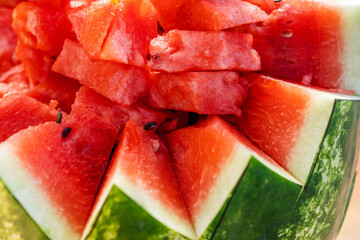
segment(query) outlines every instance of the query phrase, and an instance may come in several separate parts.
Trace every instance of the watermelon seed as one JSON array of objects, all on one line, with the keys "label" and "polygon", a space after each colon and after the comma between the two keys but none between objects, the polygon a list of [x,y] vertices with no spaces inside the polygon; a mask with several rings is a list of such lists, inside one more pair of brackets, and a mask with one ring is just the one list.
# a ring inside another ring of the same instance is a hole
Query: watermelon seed
[{"label": "watermelon seed", "polygon": [[59,110],[57,116],[56,123],[61,123],[62,119],[62,112],[63,111]]},{"label": "watermelon seed", "polygon": [[281,0],[272,0],[275,2],[281,2]]},{"label": "watermelon seed", "polygon": [[63,131],[62,133],[62,137],[63,139],[67,137],[70,133],[72,129],[71,127],[66,127]]},{"label": "watermelon seed", "polygon": [[284,31],[281,35],[286,38],[289,38],[293,36],[293,33],[290,31]]},{"label": "watermelon seed", "polygon": [[148,122],[150,123],[146,123],[144,126],[144,129],[147,130],[155,130],[156,129],[157,123],[155,122]]}]

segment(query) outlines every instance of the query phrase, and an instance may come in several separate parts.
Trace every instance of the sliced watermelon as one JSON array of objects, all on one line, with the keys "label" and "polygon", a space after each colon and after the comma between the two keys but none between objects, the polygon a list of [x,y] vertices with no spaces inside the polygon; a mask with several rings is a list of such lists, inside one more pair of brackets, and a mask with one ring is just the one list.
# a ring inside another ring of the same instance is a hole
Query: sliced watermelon
[{"label": "sliced watermelon", "polygon": [[[171,236],[175,236],[179,233],[194,240],[194,232],[187,212],[181,196],[177,182],[171,166],[169,150],[159,137],[155,134],[151,132],[147,132],[130,120],[124,130],[120,141],[115,153],[95,204],[90,221],[83,237],[89,234],[88,239],[106,239],[109,234],[116,236],[117,239],[167,239]],[[116,225],[114,228],[112,224]]]},{"label": "sliced watermelon", "polygon": [[252,140],[262,149],[288,170],[304,184],[307,179],[315,157],[321,144],[328,125],[329,120],[333,110],[336,99],[343,99],[352,98],[349,96],[335,94],[317,89],[304,87],[300,85],[264,76],[258,76],[253,82],[249,90],[248,95],[243,108],[243,116],[240,120],[240,125],[245,134]]},{"label": "sliced watermelon", "polygon": [[153,39],[150,44],[150,58],[149,65],[151,69],[160,71],[173,72],[191,71],[214,70],[227,70],[250,71],[260,70],[260,59],[256,51],[252,49],[253,39],[250,34],[246,34],[231,32],[214,32],[188,31],[172,30],[164,35]]},{"label": "sliced watermelon", "polygon": [[56,72],[71,78],[79,80],[83,84],[91,88],[115,102],[116,102],[122,105],[130,105],[136,102],[138,98],[144,95],[149,82],[149,72],[145,69],[141,69],[134,66],[126,65],[112,62],[97,60],[91,60],[79,44],[68,40],[66,40],[62,51],[52,68]]},{"label": "sliced watermelon", "polygon": [[17,44],[16,54],[21,60],[24,66],[25,72],[30,81],[30,88],[27,94],[30,96],[48,104],[50,100],[57,100],[59,103],[59,107],[67,112],[69,112],[74,101],[76,92],[79,90],[80,86],[79,82],[56,73],[51,70],[54,60],[49,55],[42,51],[30,48],[21,43]]},{"label": "sliced watermelon", "polygon": [[116,15],[108,32],[108,34],[102,48],[101,59],[106,60],[113,61],[126,64],[130,64],[140,66],[146,66],[146,61],[149,50],[149,46],[151,39],[157,37],[157,30],[158,14],[149,0],[129,0],[120,2],[119,6],[116,11]]},{"label": "sliced watermelon", "polygon": [[[248,79],[241,77],[237,72],[223,71],[217,72],[201,72],[169,73],[161,73],[153,74],[151,86],[148,92],[148,103],[155,108],[166,109],[171,109],[194,112],[201,114],[233,114],[241,116],[241,112],[240,107],[246,96],[248,85]],[[227,92],[226,96],[222,92]]]},{"label": "sliced watermelon", "polygon": [[81,31],[79,41],[83,47],[84,50],[90,55],[95,57],[99,57],[105,39],[109,31],[110,26],[115,16],[115,10],[116,6],[110,1],[96,1],[85,10],[86,14]]},{"label": "sliced watermelon", "polygon": [[71,31],[71,26],[66,16],[65,12],[59,11],[39,5],[40,4],[29,2],[24,2],[17,5],[13,14],[13,21],[12,25],[18,37],[26,46],[49,52],[52,56],[58,54],[61,50],[64,40],[68,38],[73,39],[74,37]]},{"label": "sliced watermelon", "polygon": [[[50,239],[79,239],[85,226],[94,198],[107,165],[108,160],[119,129],[110,120],[112,116],[102,117],[86,108],[82,107],[83,102],[76,101],[70,115],[63,119],[61,123],[50,122],[23,130],[14,135],[0,145],[0,177],[14,196],[44,232]],[[103,106],[105,112],[107,106]],[[80,90],[79,95],[83,93]]]},{"label": "sliced watermelon", "polygon": [[5,95],[11,93],[21,93],[26,92],[29,88],[29,80],[25,74],[23,65],[20,64],[13,67],[6,72],[1,75],[0,80],[0,98],[1,98]]},{"label": "sliced watermelon", "polygon": [[254,36],[254,47],[259,53],[261,57],[262,71],[266,74],[308,84],[329,88],[344,88],[350,90],[360,91],[359,77],[360,75],[358,68],[354,64],[360,53],[360,49],[357,44],[352,43],[360,41],[359,37],[360,35],[357,27],[359,19],[360,5],[352,3],[351,6],[345,2],[337,1],[332,2],[314,1],[283,1],[280,8],[272,12],[267,20],[260,26],[254,26],[251,32]]},{"label": "sliced watermelon", "polygon": [[10,94],[1,99],[0,100],[0,142],[2,142],[15,133],[30,126],[35,126],[45,122],[51,121],[55,121],[57,117],[58,111],[38,101],[23,94]]},{"label": "sliced watermelon", "polygon": [[253,4],[258,6],[262,9],[268,13],[272,12],[278,6],[277,2],[278,3],[282,1],[266,0],[245,0],[245,1]]},{"label": "sliced watermelon", "polygon": [[2,7],[0,3],[0,27],[1,25],[0,32],[0,76],[14,65],[14,63],[12,59],[13,54],[15,50],[17,41],[17,38],[11,26],[12,20],[12,16],[13,10],[5,7]]},{"label": "sliced watermelon", "polygon": [[[218,117],[210,117],[210,118],[194,126],[175,131],[167,135],[171,151],[174,158],[174,166],[185,203],[192,218],[197,236],[205,235],[205,239],[210,239],[212,234],[217,231],[216,225],[220,224],[219,217],[233,213],[227,212],[226,208],[227,202],[233,191],[240,186],[246,188],[249,162],[256,162],[268,171],[275,172],[270,174],[273,179],[285,184],[284,190],[281,194],[285,197],[287,193],[296,201],[296,193],[300,192],[301,188],[298,181],[249,142],[246,138],[230,127],[222,120]],[[240,213],[250,207],[251,199],[247,198],[245,204],[236,210]],[[262,196],[257,194],[262,191],[253,186],[253,195],[258,197]],[[254,224],[262,218],[250,219],[247,221]],[[271,203],[263,206],[264,209],[273,207]],[[257,176],[262,180],[269,176]],[[239,234],[233,237],[240,238]],[[261,210],[257,214],[263,214]],[[252,211],[257,211],[253,207]],[[250,184],[257,184],[254,182]]]},{"label": "sliced watermelon", "polygon": [[[231,0],[224,1],[214,0],[181,1],[170,1],[169,5],[165,8],[162,0],[152,0],[153,4],[157,7],[160,13],[160,25],[167,31],[174,29],[189,30],[221,30],[249,23],[260,22],[266,19],[267,15],[266,13],[256,6],[245,1]],[[171,13],[174,16],[168,17]]]}]

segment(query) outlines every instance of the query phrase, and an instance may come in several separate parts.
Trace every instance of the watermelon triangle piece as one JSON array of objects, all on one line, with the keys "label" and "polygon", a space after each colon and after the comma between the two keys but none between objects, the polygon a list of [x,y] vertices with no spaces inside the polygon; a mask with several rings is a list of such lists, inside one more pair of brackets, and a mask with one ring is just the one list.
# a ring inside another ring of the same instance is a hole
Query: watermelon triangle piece
[{"label": "watermelon triangle piece", "polygon": [[301,182],[305,184],[325,135],[334,106],[336,99],[351,99],[356,100],[356,97],[333,93],[322,89],[305,87],[301,85],[261,75],[256,75],[252,82],[252,86],[249,89],[248,96],[243,107],[243,116],[239,122],[240,127],[245,134],[264,151],[295,176]]},{"label": "watermelon triangle piece", "polygon": [[[99,239],[106,238],[106,234],[110,233],[122,239],[158,239],[172,235],[176,236],[180,234],[189,238],[194,239],[195,237],[189,216],[182,199],[176,178],[171,165],[169,151],[167,147],[160,137],[151,131],[147,131],[137,125],[133,121],[129,121],[126,125],[116,150],[110,164],[105,178],[96,201],[86,230],[83,236],[84,239],[88,234],[90,239]],[[117,223],[118,227],[112,227],[109,225]]]},{"label": "watermelon triangle piece", "polygon": [[[111,151],[120,128],[111,120],[111,116],[104,117],[97,114],[88,107],[84,115],[82,101],[76,101],[69,116],[63,118],[61,123],[50,122],[23,130],[14,135],[0,145],[0,177],[14,196],[44,232],[50,239],[79,239],[83,231],[100,183],[106,168]],[[112,108],[102,105],[104,112],[109,112]],[[81,97],[84,91],[80,91],[77,96]]]},{"label": "watermelon triangle piece", "polygon": [[[300,191],[300,183],[274,161],[262,152],[246,138],[228,124],[218,116],[212,116],[202,122],[190,127],[177,130],[168,134],[167,137],[173,157],[173,163],[182,193],[183,198],[193,222],[197,236],[208,236],[203,239],[208,239],[214,233],[222,215],[226,213],[225,206],[237,184],[241,184],[243,175],[247,170],[250,161],[254,157],[266,168],[280,176],[285,182],[291,182],[291,186],[298,189],[298,194]],[[254,187],[254,196],[258,192]]]}]

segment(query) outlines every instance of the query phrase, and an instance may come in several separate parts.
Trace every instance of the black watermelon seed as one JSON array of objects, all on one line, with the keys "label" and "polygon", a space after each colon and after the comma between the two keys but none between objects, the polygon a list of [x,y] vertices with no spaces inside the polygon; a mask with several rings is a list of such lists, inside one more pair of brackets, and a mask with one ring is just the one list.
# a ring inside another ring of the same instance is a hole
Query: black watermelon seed
[{"label": "black watermelon seed", "polygon": [[63,111],[59,110],[57,116],[56,123],[61,123],[62,119],[62,112]]},{"label": "black watermelon seed", "polygon": [[144,126],[144,129],[147,130],[155,130],[157,126],[157,123],[155,122],[148,122],[150,123],[146,123]]},{"label": "black watermelon seed", "polygon": [[62,134],[62,138],[66,138],[70,133],[72,129],[71,127],[67,127],[63,130]]}]

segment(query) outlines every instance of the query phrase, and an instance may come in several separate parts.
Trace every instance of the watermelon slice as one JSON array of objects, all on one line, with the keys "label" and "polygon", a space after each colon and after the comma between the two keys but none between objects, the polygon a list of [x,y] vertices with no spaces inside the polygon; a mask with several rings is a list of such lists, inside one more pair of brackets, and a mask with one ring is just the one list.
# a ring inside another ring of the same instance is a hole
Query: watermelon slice
[{"label": "watermelon slice", "polygon": [[[107,165],[108,160],[119,129],[109,120],[112,116],[102,117],[86,108],[82,107],[83,102],[75,102],[71,114],[60,123],[50,122],[34,127],[30,127],[17,133],[0,145],[0,177],[15,197],[48,237],[52,239],[79,239],[85,225],[100,182]],[[105,112],[109,111],[107,106],[102,106]],[[79,95],[84,93],[80,90]]]},{"label": "watermelon slice", "polygon": [[305,87],[300,85],[264,76],[258,75],[253,82],[243,108],[243,116],[240,120],[240,124],[242,131],[262,149],[289,171],[300,181],[304,184],[308,177],[315,157],[323,140],[335,103],[337,99],[348,99],[352,97],[324,91],[319,89]]},{"label": "watermelon slice", "polygon": [[[91,219],[83,237],[89,235],[87,239],[106,239],[108,234],[112,234],[118,238],[125,239],[166,239],[173,235],[181,234],[192,239],[196,238],[195,236],[188,213],[182,200],[177,182],[171,164],[169,151],[166,146],[156,134],[151,132],[147,132],[130,120],[126,126],[123,132],[118,146],[115,152],[99,194],[93,209]],[[117,225],[112,227],[113,224]]]},{"label": "watermelon slice", "polygon": [[[171,109],[194,112],[202,114],[233,114],[241,116],[241,112],[240,107],[246,97],[248,85],[248,79],[241,77],[237,72],[223,71],[216,72],[191,72],[168,74],[170,73],[161,73],[153,74],[151,86],[148,92],[148,103],[155,108],[166,109]],[[227,92],[227,96],[223,96],[223,92]]]},{"label": "watermelon slice", "polygon": [[17,93],[26,92],[29,88],[29,80],[27,76],[25,74],[23,65],[20,64],[13,67],[6,72],[1,75],[0,80],[0,98],[1,98],[5,95],[11,93]]},{"label": "watermelon slice", "polygon": [[267,20],[263,22],[261,26],[256,26],[252,28],[251,32],[254,36],[254,47],[259,53],[261,57],[262,72],[277,77],[328,88],[341,88],[360,92],[360,83],[359,85],[360,74],[358,68],[355,63],[360,53],[360,49],[358,45],[353,43],[360,41],[359,35],[358,25],[360,13],[360,4],[350,1],[329,1],[325,3],[324,1],[283,1],[280,8],[272,12]]},{"label": "watermelon slice", "polygon": [[150,44],[150,58],[149,65],[151,69],[159,71],[173,72],[192,71],[217,70],[226,70],[253,71],[260,70],[260,60],[258,54],[252,49],[253,39],[250,34],[246,34],[231,32],[214,32],[188,31],[172,30],[164,35],[153,39]]},{"label": "watermelon slice", "polygon": [[135,103],[138,99],[140,97],[144,95],[150,78],[148,71],[134,66],[126,65],[112,62],[97,60],[91,60],[89,57],[78,43],[66,40],[64,45],[63,50],[52,67],[53,71],[64,75],[71,78],[79,80],[83,84],[91,88],[115,102],[128,106]]}]

